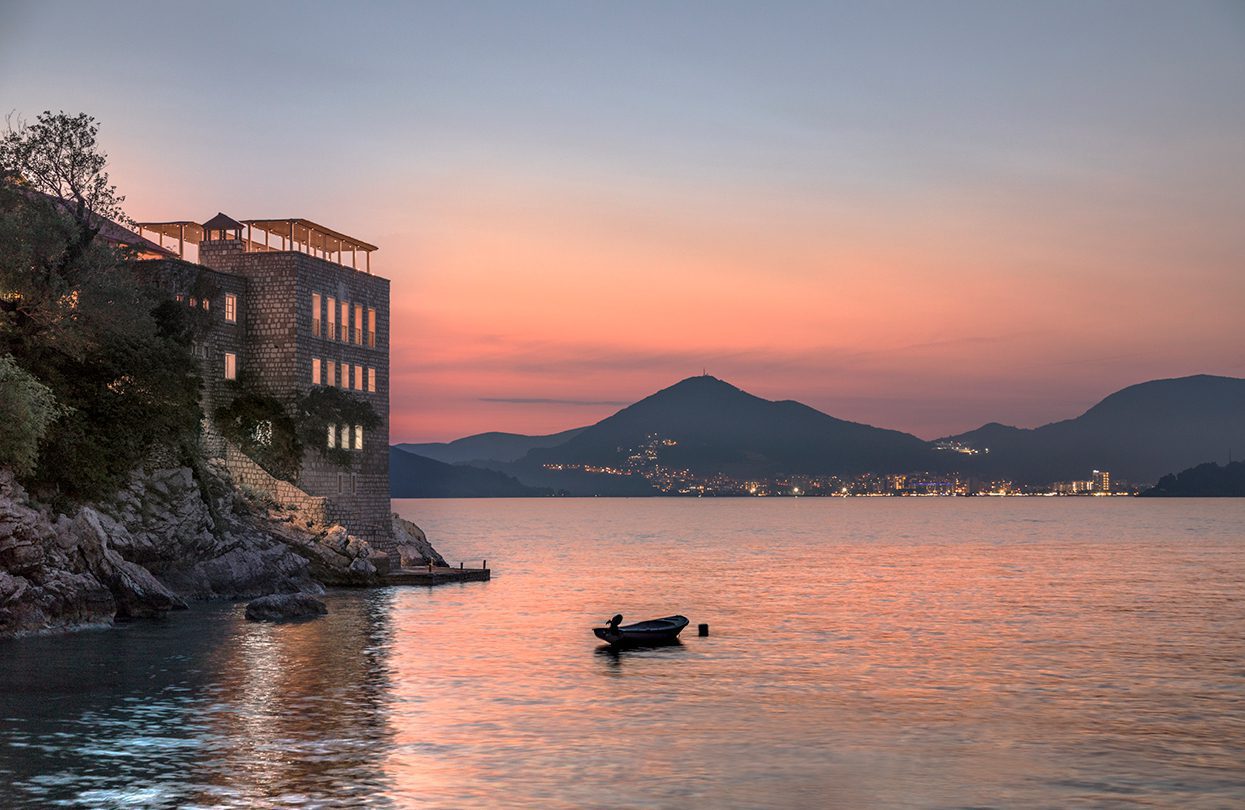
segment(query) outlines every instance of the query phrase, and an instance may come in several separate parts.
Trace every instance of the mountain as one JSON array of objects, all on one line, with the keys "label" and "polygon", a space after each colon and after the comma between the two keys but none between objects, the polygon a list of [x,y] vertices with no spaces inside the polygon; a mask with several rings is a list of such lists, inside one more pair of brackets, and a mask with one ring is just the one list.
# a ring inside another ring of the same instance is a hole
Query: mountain
[{"label": "mountain", "polygon": [[1207,463],[1172,474],[1164,475],[1153,488],[1141,493],[1144,497],[1245,497],[1245,462],[1231,462],[1224,466],[1213,463]]},{"label": "mountain", "polygon": [[508,462],[515,461],[533,449],[560,445],[582,432],[585,428],[577,428],[553,434],[536,436],[499,432],[488,432],[465,437],[450,442],[432,443],[407,443],[394,445],[400,449],[450,464],[455,464],[481,461]]},{"label": "mountain", "polygon": [[453,465],[390,447],[390,496],[396,498],[522,497],[549,495],[552,491],[527,486],[508,475],[497,471],[468,466]]},{"label": "mountain", "polygon": [[957,455],[960,469],[981,475],[1007,477],[1034,483],[1087,477],[1092,469],[1108,470],[1116,480],[1139,482],[1153,481],[1169,471],[1182,469],[1224,457],[1231,448],[1245,448],[1245,379],[1205,375],[1144,382],[1113,393],[1080,416],[1033,429],[1023,429],[992,423],[975,430],[942,440],[989,452],[971,456]]},{"label": "mountain", "polygon": [[533,449],[509,469],[522,475],[551,464],[623,467],[629,455],[651,453],[647,458],[670,468],[686,469],[701,474],[724,473],[740,477],[787,473],[840,473],[924,469],[945,459],[915,436],[837,419],[798,402],[765,400],[711,376],[690,377],[622,410],[555,446]]}]

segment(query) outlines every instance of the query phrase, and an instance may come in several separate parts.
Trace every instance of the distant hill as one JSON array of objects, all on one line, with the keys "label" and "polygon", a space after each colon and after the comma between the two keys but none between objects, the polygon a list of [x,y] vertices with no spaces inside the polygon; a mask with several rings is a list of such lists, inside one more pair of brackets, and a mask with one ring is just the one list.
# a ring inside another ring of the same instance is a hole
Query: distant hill
[{"label": "distant hill", "polygon": [[1245,379],[1199,375],[1147,382],[1125,388],[1109,396],[1078,417],[1032,429],[1022,429],[993,423],[948,439],[989,453],[960,457],[958,466],[965,471],[1035,482],[1087,477],[1092,469],[1109,470],[1115,479],[1139,482],[1154,481],[1167,472],[1191,467],[1213,459],[1223,458],[1230,448],[1245,448]]},{"label": "distant hill", "polygon": [[1213,463],[1208,463],[1184,470],[1176,474],[1164,475],[1153,488],[1142,493],[1142,497],[1245,497],[1245,462],[1231,462],[1224,466]]},{"label": "distant hill", "polygon": [[925,442],[912,435],[841,420],[794,401],[771,401],[757,397],[714,377],[700,375],[682,381],[624,409],[555,446],[531,450],[511,468],[521,474],[551,464],[621,465],[628,456],[654,437],[676,442],[656,448],[661,465],[707,474],[720,472],[742,477],[782,473],[841,473],[925,469],[944,460]]},{"label": "distant hill", "polygon": [[394,445],[400,449],[450,464],[454,464],[484,461],[503,462],[514,462],[533,449],[560,445],[582,432],[586,428],[577,428],[553,434],[533,436],[500,432],[488,432],[465,437],[446,443],[406,443]]},{"label": "distant hill", "polygon": [[527,486],[510,476],[497,471],[468,466],[451,465],[392,447],[390,451],[390,496],[396,498],[411,498],[524,497],[548,495],[552,491]]}]

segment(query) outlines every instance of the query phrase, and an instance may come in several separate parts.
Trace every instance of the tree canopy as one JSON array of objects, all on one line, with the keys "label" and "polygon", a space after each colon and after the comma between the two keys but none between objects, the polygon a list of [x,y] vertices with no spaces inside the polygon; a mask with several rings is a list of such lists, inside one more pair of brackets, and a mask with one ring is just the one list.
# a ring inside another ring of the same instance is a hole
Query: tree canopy
[{"label": "tree canopy", "polygon": [[200,425],[198,364],[192,355],[190,312],[167,302],[166,296],[136,273],[126,253],[96,238],[104,219],[123,219],[121,200],[105,172],[106,158],[96,145],[97,125],[89,116],[43,113],[35,124],[12,126],[0,139],[0,351],[47,389],[61,409],[61,417],[46,425],[33,465],[14,465],[34,492],[52,498],[87,499],[107,494],[126,479],[132,469],[159,446],[192,453]]}]

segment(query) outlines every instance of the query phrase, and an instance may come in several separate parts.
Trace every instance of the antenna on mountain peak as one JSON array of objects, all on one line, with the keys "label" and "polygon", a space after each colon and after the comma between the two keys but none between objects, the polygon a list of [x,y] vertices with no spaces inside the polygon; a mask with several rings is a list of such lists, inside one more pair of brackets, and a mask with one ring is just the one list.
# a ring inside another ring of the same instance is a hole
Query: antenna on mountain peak
[{"label": "antenna on mountain peak", "polygon": [[706,367],[702,367],[702,376],[708,376]]}]

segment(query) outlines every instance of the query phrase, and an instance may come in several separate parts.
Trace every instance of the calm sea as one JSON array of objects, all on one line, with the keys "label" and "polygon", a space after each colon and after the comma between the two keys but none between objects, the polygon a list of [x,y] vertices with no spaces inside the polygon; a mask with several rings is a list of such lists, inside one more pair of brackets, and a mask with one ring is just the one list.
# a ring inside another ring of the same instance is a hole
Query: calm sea
[{"label": "calm sea", "polygon": [[[448,559],[488,558],[496,576],[487,584],[334,593],[326,619],[284,627],[246,623],[240,605],[201,606],[166,620],[64,637],[0,642],[0,806],[174,807],[329,806],[512,807],[1227,807],[1245,804],[1245,500],[959,499],[397,501],[394,508],[423,526]],[[588,629],[618,611],[631,620],[683,612],[694,622],[680,646],[616,654],[601,650]],[[695,636],[700,621],[712,625],[708,639]]]}]

